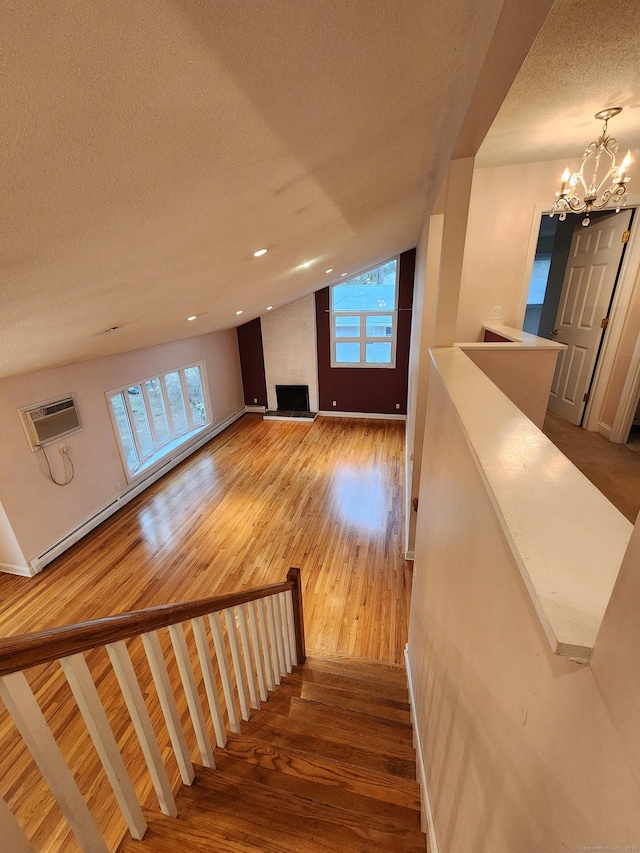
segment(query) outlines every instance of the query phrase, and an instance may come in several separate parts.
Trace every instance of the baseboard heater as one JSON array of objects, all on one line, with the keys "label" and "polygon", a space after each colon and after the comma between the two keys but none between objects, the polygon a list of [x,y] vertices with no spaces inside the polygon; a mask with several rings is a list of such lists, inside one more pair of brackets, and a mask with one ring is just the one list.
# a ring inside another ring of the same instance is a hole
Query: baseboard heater
[{"label": "baseboard heater", "polygon": [[139,494],[174,467],[242,416],[245,411],[244,407],[224,421],[215,425],[210,429],[200,434],[192,443],[188,443],[177,449],[175,454],[166,458],[143,479],[135,483],[131,487],[38,555],[29,561],[30,566],[37,575],[43,568]]}]

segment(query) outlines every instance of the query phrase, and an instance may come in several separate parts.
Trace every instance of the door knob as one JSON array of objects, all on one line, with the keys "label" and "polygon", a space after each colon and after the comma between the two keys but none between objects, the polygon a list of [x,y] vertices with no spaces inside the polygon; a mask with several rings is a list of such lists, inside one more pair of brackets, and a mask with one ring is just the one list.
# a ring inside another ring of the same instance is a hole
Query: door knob
[{"label": "door knob", "polygon": [[560,332],[561,331],[557,328],[553,330],[552,335],[553,336],[557,336]]}]

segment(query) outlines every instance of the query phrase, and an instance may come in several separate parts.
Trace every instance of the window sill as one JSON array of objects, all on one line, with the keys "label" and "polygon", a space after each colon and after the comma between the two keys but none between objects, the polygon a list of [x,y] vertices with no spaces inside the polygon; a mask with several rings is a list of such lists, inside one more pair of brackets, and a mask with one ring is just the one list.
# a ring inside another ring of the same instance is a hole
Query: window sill
[{"label": "window sill", "polygon": [[129,484],[135,483],[148,474],[165,463],[168,457],[175,455],[175,451],[181,449],[195,438],[211,427],[212,423],[206,423],[200,427],[182,435],[165,445],[161,449],[145,460],[143,464],[133,472],[126,472],[126,479]]}]

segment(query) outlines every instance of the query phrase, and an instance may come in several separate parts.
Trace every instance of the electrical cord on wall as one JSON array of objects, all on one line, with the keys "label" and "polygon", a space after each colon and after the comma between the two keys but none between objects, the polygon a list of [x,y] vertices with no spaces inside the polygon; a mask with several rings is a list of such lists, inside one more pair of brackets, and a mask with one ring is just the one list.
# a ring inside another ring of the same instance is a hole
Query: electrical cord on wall
[{"label": "electrical cord on wall", "polygon": [[63,487],[71,483],[75,475],[75,471],[73,463],[69,455],[68,450],[64,444],[61,451],[64,457],[68,459],[71,469],[71,475],[65,482],[61,482],[55,479],[53,475],[49,460],[47,456],[45,447],[42,444],[38,449],[42,450],[48,471],[48,477],[55,485]]}]

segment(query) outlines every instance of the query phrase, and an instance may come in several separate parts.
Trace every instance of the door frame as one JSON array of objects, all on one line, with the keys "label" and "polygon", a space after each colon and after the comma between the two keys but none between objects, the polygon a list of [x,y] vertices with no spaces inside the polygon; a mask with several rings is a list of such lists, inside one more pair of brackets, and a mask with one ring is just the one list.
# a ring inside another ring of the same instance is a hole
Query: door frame
[{"label": "door frame", "polygon": [[[631,301],[640,264],[640,212],[635,212],[635,221],[623,259],[614,294],[607,332],[604,336],[600,353],[596,366],[591,389],[591,395],[586,407],[583,419],[583,428],[589,431],[599,431],[608,438],[615,441],[612,426],[600,423],[600,414],[607,386]],[[525,314],[530,280],[532,272],[542,216],[550,214],[551,205],[536,204],[532,213],[531,228],[527,253],[521,288],[521,294],[517,317],[517,327],[522,328]],[[626,382],[634,371],[640,372],[640,348],[637,346]],[[640,195],[629,196],[625,209],[640,209]],[[623,402],[622,397],[616,417],[617,422]],[[632,405],[632,399],[626,402],[629,410]],[[627,396],[632,397],[632,387]]]}]

